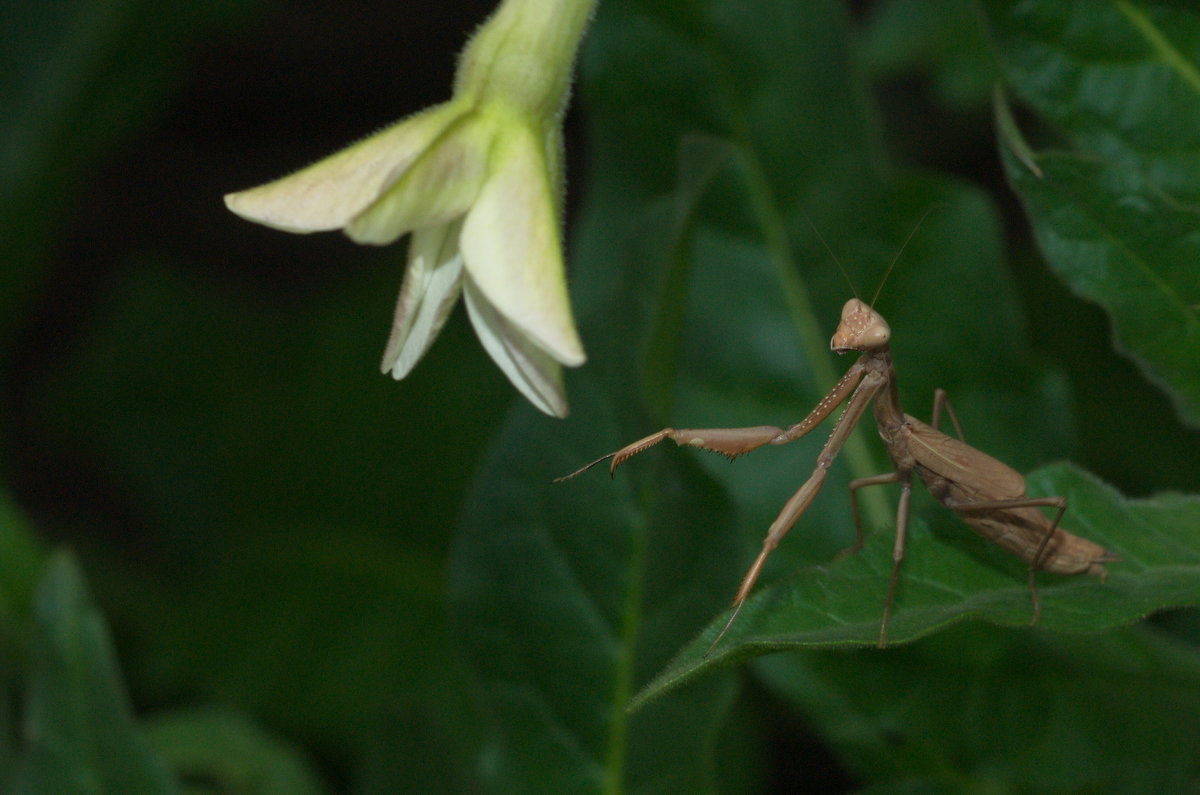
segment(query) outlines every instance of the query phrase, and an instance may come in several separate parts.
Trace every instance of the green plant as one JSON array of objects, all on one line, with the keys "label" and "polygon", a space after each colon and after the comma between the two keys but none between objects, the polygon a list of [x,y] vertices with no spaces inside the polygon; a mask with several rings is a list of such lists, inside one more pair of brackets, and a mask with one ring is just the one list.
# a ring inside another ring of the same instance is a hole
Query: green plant
[{"label": "green plant", "polygon": [[[604,0],[584,44],[574,98],[584,135],[570,135],[565,261],[588,364],[565,373],[571,416],[557,421],[524,404],[480,352],[459,312],[405,382],[382,378],[374,369],[404,252],[284,238],[220,214],[219,194],[330,151],[344,140],[309,141],[304,123],[248,129],[262,151],[169,138],[168,158],[154,125],[181,83],[186,45],[218,40],[212,24],[244,6],[95,2],[67,11],[52,3],[18,3],[22,25],[1,32],[22,81],[7,93],[0,227],[9,250],[2,348],[6,369],[5,472],[15,504],[0,517],[1,781],[32,787],[69,772],[82,790],[321,791],[698,792],[858,785],[876,791],[1175,791],[1197,786],[1200,706],[1200,545],[1198,191],[1200,13],[1180,2],[891,0],[857,16],[834,0]],[[779,548],[737,624],[710,658],[701,656],[770,520],[811,469],[824,434],[729,461],[664,445],[623,466],[613,481],[596,472],[562,485],[550,480],[663,425],[713,427],[796,422],[847,366],[827,349],[848,286],[805,218],[807,214],[867,299],[918,219],[933,206],[877,300],[889,322],[903,408],[926,418],[935,386],[948,389],[971,444],[1030,474],[1031,493],[1067,496],[1063,526],[1122,554],[1107,582],[1042,575],[1042,627],[1029,631],[1024,567],[919,493],[887,651],[873,650],[889,572],[895,497],[885,486],[865,492],[866,549],[835,561],[854,536],[846,482],[885,470],[883,447],[862,429],[844,449],[815,504]],[[146,175],[165,169],[172,192],[204,193],[175,225],[204,234],[143,238]],[[325,85],[305,74],[297,116],[341,116],[308,98]],[[388,100],[371,127],[409,110]],[[199,150],[215,157],[177,172]],[[205,183],[216,162],[228,184]],[[76,553],[40,551],[65,539]]]}]

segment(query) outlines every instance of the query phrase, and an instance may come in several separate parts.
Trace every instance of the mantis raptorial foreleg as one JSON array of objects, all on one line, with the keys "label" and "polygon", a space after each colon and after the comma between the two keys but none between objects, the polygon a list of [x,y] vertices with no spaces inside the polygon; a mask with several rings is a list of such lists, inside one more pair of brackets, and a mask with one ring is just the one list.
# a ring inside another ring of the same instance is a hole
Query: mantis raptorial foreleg
[{"label": "mantis raptorial foreleg", "polygon": [[665,428],[590,462],[572,473],[555,479],[554,482],[562,482],[580,475],[598,464],[611,459],[610,475],[625,461],[667,439],[674,440],[678,446],[693,446],[733,458],[768,444],[778,445],[797,440],[821,423],[853,392],[865,373],[865,368],[853,365],[804,419],[785,430],[774,426],[755,426],[738,428],[686,429]]},{"label": "mantis raptorial foreleg", "polygon": [[731,459],[775,441],[786,433],[783,429],[772,426],[754,426],[741,428],[696,429],[680,429],[666,428],[636,441],[614,452],[590,462],[574,472],[553,481],[561,482],[575,477],[602,462],[611,459],[610,475],[625,461],[669,438],[680,446],[688,445],[719,453]]}]

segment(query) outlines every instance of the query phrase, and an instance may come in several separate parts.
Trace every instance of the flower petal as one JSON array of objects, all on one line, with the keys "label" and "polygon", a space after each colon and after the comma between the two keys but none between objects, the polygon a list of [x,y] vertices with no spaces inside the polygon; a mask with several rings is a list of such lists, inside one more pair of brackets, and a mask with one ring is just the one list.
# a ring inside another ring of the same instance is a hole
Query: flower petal
[{"label": "flower petal", "polygon": [[447,222],[465,214],[478,196],[486,175],[497,124],[493,115],[469,111],[456,119],[410,165],[407,171],[374,202],[345,226],[346,234],[357,243],[383,245],[391,243],[409,231]]},{"label": "flower petal", "polygon": [[276,181],[225,196],[225,203],[231,211],[249,220],[286,231],[303,233],[341,228],[381,196],[466,108],[464,101],[452,101],[435,106],[399,122],[308,167]]},{"label": "flower petal", "polygon": [[521,331],[492,306],[468,274],[463,280],[465,300],[471,322],[485,349],[515,387],[539,410],[551,416],[562,418],[568,414],[561,365],[551,356],[541,349]]},{"label": "flower petal", "polygon": [[578,366],[586,360],[575,328],[566,287],[555,208],[555,188],[549,180],[545,155],[533,130],[523,123],[507,124],[496,146],[488,179],[466,218],[460,243],[469,275],[487,299],[509,322],[519,327],[539,347],[566,366]]},{"label": "flower petal", "polygon": [[463,258],[457,247],[461,222],[416,231],[409,245],[408,264],[397,305],[393,326],[383,357],[381,370],[399,380],[409,373],[432,343],[445,322],[461,291],[463,267]]}]

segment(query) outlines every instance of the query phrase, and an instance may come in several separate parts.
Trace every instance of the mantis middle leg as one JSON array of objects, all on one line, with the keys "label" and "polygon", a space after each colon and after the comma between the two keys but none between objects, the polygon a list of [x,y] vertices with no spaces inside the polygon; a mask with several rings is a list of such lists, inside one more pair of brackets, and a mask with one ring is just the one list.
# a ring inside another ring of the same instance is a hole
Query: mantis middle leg
[{"label": "mantis middle leg", "polygon": [[944,407],[951,420],[953,426],[958,439],[965,443],[965,437],[953,407],[949,400],[947,391],[938,387],[935,391],[930,425],[936,430],[940,430],[940,422],[942,409]]},{"label": "mantis middle leg", "polygon": [[912,472],[897,471],[853,480],[849,485],[853,515],[855,520],[856,536],[856,544],[841,555],[860,550],[864,541],[856,490],[864,487],[894,483],[901,483],[901,494],[897,505],[896,532],[892,557],[893,564],[886,597],[877,646],[883,649],[887,644],[887,634],[891,610],[898,582],[900,568],[905,552],[907,526],[910,510],[912,479]]}]

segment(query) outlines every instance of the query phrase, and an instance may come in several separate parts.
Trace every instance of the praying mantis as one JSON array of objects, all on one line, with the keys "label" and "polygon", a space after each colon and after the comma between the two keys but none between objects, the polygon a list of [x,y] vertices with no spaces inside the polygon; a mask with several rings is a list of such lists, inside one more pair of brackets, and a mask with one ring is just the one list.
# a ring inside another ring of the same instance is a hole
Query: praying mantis
[{"label": "praying mantis", "polygon": [[[859,550],[864,542],[856,492],[864,487],[888,484],[900,484],[891,572],[878,637],[879,648],[887,646],[888,628],[905,548],[912,483],[915,475],[935,498],[955,513],[977,533],[1028,563],[1028,588],[1032,604],[1032,626],[1040,619],[1037,570],[1069,575],[1086,573],[1104,580],[1108,574],[1104,564],[1120,559],[1103,547],[1058,527],[1067,506],[1064,496],[1028,497],[1023,476],[1007,465],[966,444],[956,416],[944,390],[936,390],[931,425],[901,411],[895,371],[889,347],[890,326],[874,308],[856,297],[846,302],[830,345],[833,353],[861,352],[860,357],[802,421],[786,429],[770,426],[703,429],[663,429],[596,460],[558,481],[570,479],[611,458],[610,474],[625,461],[667,439],[734,458],[768,444],[781,445],[802,438],[829,417],[839,405],[846,404],[807,481],[789,499],[768,530],[759,553],[742,580],[733,601],[729,618],[705,655],[712,652],[734,622],[759,577],[767,558],[813,502],[840,450],[873,400],[876,422],[894,471],[853,480],[849,485],[857,541],[847,552]],[[938,429],[943,408],[949,416],[958,438],[949,437]],[[1055,509],[1051,520],[1040,509]]]}]

